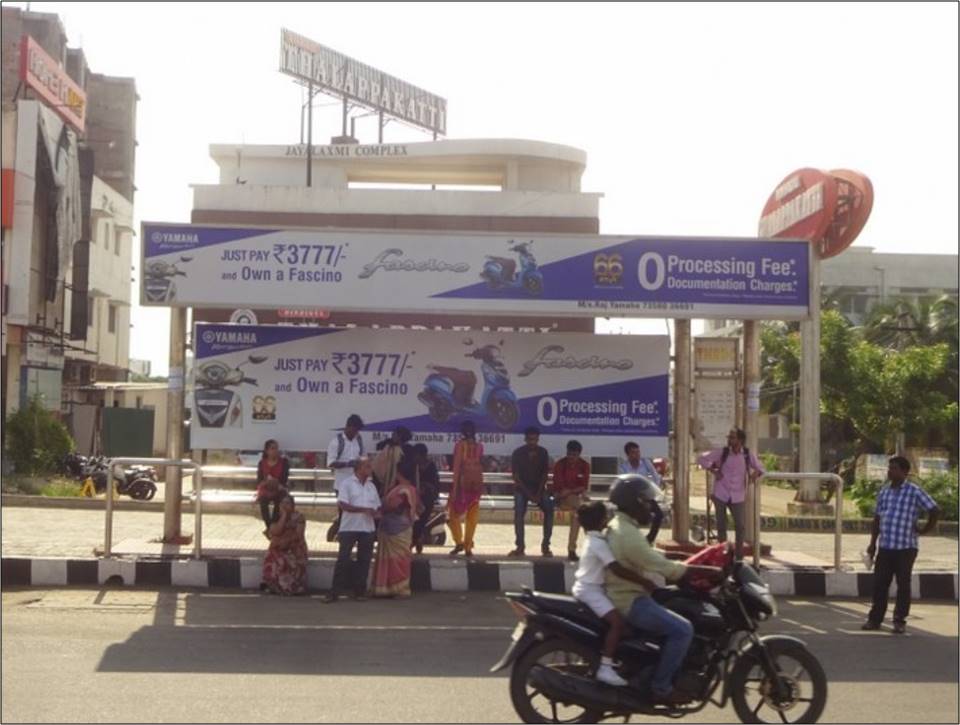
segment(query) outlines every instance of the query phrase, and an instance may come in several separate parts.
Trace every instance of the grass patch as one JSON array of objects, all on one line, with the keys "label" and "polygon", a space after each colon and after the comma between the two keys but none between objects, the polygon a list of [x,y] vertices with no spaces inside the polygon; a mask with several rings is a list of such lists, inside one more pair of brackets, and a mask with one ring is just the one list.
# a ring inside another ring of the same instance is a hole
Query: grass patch
[{"label": "grass patch", "polygon": [[72,481],[62,479],[49,482],[40,488],[40,495],[50,497],[81,497],[82,484]]}]

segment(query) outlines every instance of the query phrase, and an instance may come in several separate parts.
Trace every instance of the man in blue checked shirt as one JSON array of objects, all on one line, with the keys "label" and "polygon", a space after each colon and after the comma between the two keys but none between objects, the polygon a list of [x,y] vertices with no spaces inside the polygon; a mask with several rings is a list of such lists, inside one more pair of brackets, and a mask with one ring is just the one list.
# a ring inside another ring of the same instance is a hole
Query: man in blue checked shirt
[{"label": "man in blue checked shirt", "polygon": [[[868,555],[875,558],[873,604],[862,630],[879,630],[886,612],[890,584],[895,575],[897,580],[897,594],[893,620],[893,632],[899,634],[904,634],[911,601],[911,578],[913,565],[918,552],[918,535],[928,534],[936,525],[940,512],[934,500],[916,484],[906,480],[911,466],[906,458],[899,456],[890,459],[888,466],[888,482],[881,490],[878,496]],[[928,512],[928,519],[925,526],[918,530],[920,508]]]},{"label": "man in blue checked shirt", "polygon": [[661,476],[657,471],[652,461],[648,458],[641,457],[641,453],[639,445],[635,442],[630,441],[624,447],[624,451],[627,459],[620,462],[619,471],[620,475],[627,474],[638,474],[646,477],[653,481],[658,487],[662,486]]}]

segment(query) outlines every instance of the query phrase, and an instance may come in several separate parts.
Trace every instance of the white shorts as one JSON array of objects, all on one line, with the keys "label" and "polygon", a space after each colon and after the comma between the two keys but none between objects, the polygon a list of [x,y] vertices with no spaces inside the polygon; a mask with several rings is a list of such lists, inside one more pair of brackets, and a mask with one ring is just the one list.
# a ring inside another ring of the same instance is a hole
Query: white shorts
[{"label": "white shorts", "polygon": [[615,609],[615,607],[607,595],[603,586],[598,584],[575,584],[572,591],[574,597],[581,602],[590,608],[597,616],[602,618]]}]

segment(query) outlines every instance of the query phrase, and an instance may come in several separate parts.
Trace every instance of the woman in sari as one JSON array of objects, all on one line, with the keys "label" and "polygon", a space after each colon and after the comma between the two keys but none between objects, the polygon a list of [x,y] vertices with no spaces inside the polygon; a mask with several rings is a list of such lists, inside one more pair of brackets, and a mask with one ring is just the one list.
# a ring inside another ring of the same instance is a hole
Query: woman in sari
[{"label": "woman in sari", "polygon": [[412,555],[411,548],[413,525],[420,513],[419,497],[412,481],[415,477],[411,462],[403,462],[397,468],[393,486],[385,495],[382,502],[382,511],[377,538],[377,551],[374,565],[372,590],[374,596],[407,598],[411,594],[410,583]]},{"label": "woman in sari", "polygon": [[[479,516],[479,502],[484,489],[482,463],[483,445],[476,441],[475,423],[468,420],[463,423],[461,429],[462,436],[455,446],[453,467],[452,471],[453,479],[448,506],[448,523],[456,545],[450,553],[451,557],[463,552],[469,557],[473,555],[474,535]],[[466,521],[465,534],[461,528],[461,521],[465,517]]]},{"label": "woman in sari", "polygon": [[270,546],[264,560],[261,589],[275,594],[288,595],[299,595],[307,593],[307,566],[308,554],[305,536],[305,517],[296,511],[293,498],[288,494],[283,494],[278,502],[279,516],[269,527]]}]

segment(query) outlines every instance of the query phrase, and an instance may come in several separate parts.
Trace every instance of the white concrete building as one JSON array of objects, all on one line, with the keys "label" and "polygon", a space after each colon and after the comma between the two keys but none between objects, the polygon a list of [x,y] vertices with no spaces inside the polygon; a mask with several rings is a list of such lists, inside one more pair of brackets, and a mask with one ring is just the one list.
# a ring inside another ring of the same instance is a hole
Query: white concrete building
[{"label": "white concrete building", "polygon": [[[68,385],[101,381],[125,381],[128,375],[129,363],[132,246],[133,242],[133,206],[127,199],[98,177],[94,177],[91,196],[91,221],[93,233],[90,245],[87,339],[83,351],[67,350],[65,376]],[[68,295],[66,303],[68,320],[72,301]]]}]

